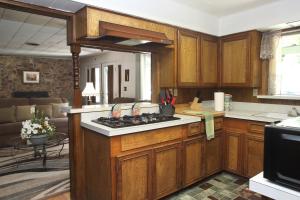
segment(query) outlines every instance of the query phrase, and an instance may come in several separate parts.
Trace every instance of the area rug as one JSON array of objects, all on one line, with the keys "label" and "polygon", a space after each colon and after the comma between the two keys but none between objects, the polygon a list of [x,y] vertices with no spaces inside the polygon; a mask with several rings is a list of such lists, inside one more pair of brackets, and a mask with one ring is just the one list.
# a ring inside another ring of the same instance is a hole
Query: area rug
[{"label": "area rug", "polygon": [[68,144],[65,144],[59,156],[59,153],[62,147],[61,145],[47,149],[47,159],[46,166],[43,166],[43,162],[41,158],[34,158],[33,153],[33,149],[24,150],[15,152],[12,147],[4,148],[0,148],[0,200],[37,200],[46,199],[50,197],[70,190],[69,177],[69,148]]}]

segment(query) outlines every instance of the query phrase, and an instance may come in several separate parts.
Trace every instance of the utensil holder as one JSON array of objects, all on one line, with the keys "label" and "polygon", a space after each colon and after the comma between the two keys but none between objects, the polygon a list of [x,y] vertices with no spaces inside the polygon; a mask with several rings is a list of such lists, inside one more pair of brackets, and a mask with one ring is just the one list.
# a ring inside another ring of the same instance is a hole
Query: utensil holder
[{"label": "utensil holder", "polygon": [[169,104],[163,105],[165,104],[160,104],[159,109],[160,107],[160,114],[164,115],[165,116],[173,116],[175,112],[175,107],[173,105]]}]

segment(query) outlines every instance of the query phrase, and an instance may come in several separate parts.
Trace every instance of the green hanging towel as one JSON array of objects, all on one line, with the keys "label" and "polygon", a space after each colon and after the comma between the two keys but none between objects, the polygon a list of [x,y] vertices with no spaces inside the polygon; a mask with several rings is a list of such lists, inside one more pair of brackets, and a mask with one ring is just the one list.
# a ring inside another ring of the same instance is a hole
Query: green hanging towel
[{"label": "green hanging towel", "polygon": [[207,140],[209,140],[213,139],[215,135],[214,134],[214,117],[212,113],[211,112],[203,111],[184,110],[183,113],[197,115],[203,115],[205,119],[205,124]]}]

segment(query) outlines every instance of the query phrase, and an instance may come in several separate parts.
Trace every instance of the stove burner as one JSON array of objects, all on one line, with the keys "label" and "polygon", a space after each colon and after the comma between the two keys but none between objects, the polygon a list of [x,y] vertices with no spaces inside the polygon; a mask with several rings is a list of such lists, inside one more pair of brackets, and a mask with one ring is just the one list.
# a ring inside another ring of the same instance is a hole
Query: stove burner
[{"label": "stove burner", "polygon": [[101,117],[95,120],[91,120],[94,122],[103,125],[113,128],[119,128],[133,126],[141,125],[146,124],[163,122],[166,121],[178,120],[181,118],[170,116],[168,116],[162,115],[158,113],[143,113],[142,115],[134,116],[130,116],[126,115],[120,118],[111,118]]}]

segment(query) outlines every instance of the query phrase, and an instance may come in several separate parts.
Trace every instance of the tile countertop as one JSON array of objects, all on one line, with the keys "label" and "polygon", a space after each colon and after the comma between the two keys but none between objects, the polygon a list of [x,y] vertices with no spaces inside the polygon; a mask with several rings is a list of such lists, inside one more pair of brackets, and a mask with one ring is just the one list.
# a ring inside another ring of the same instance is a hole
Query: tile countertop
[{"label": "tile countertop", "polygon": [[112,128],[102,125],[96,123],[89,120],[85,120],[81,121],[81,126],[88,129],[92,130],[96,132],[110,137],[115,136],[133,133],[140,132],[157,129],[170,127],[175,126],[192,123],[201,121],[201,118],[192,116],[175,114],[174,116],[179,118],[181,119],[177,120],[162,122],[135,126],[120,128]]},{"label": "tile countertop", "polygon": [[[237,110],[222,112],[217,112],[211,107],[202,106],[202,107],[201,111],[205,111],[212,112],[212,113],[215,117],[219,117],[223,116],[228,118],[232,118],[248,120],[264,122],[271,123],[280,121],[289,118],[287,114],[279,113],[272,112],[272,113],[263,112],[261,111]],[[176,105],[176,113],[181,114],[187,115],[198,116],[200,114],[187,114],[183,112],[185,110],[189,110],[189,104],[180,104]],[[205,116],[201,115],[200,116],[203,120],[204,117]]]}]

